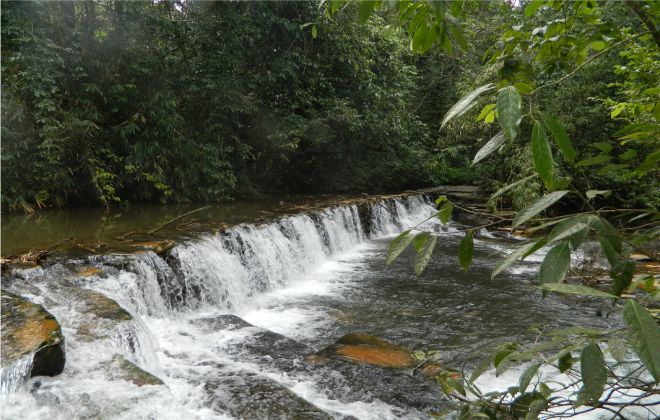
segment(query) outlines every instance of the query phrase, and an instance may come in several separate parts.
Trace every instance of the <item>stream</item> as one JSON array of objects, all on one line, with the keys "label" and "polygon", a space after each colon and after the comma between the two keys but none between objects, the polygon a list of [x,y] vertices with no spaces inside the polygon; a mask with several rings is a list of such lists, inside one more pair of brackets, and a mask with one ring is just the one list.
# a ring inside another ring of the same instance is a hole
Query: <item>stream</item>
[{"label": "stream", "polygon": [[[417,351],[438,351],[442,365],[469,372],[479,360],[505,342],[534,339],[535,329],[579,325],[607,328],[620,320],[593,316],[596,310],[552,296],[543,299],[534,284],[541,257],[532,257],[491,280],[490,271],[514,239],[484,231],[476,238],[473,264],[466,273],[458,265],[456,251],[465,226],[455,221],[444,226],[434,219],[423,225],[438,235],[438,245],[424,274],[417,279],[412,269],[414,253],[408,250],[388,269],[383,265],[389,242],[396,234],[430,216],[436,209],[429,196],[415,195],[371,204],[367,224],[355,205],[334,206],[321,211],[282,216],[260,224],[242,223],[219,233],[181,240],[164,258],[150,251],[126,255],[98,255],[61,259],[42,267],[16,270],[2,281],[2,288],[42,305],[59,320],[66,340],[66,365],[61,376],[29,378],[29,360],[2,371],[2,419],[111,419],[302,418],[417,419],[447,412],[439,386],[414,373],[341,362],[313,365],[305,362],[304,356],[329,345],[346,333],[365,332]],[[486,389],[498,389],[516,382],[518,369],[498,378],[488,372],[478,383]],[[127,380],[121,367],[127,361],[144,372],[143,382]],[[79,276],[81,267],[97,268],[91,275]]]}]

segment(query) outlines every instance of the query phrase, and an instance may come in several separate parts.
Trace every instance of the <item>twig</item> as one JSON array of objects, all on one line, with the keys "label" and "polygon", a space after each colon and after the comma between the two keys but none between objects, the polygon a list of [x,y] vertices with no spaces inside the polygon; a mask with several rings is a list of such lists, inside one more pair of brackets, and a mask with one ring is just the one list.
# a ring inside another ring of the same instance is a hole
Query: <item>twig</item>
[{"label": "twig", "polygon": [[40,259],[46,256],[51,253],[56,249],[61,246],[70,241],[73,240],[73,236],[68,238],[60,241],[52,245],[48,248],[45,250],[39,252],[35,258]]},{"label": "twig", "polygon": [[148,232],[150,236],[151,235],[152,235],[158,231],[171,224],[185,217],[197,212],[210,208],[212,206],[205,206],[200,208],[190,211],[179,216]]}]

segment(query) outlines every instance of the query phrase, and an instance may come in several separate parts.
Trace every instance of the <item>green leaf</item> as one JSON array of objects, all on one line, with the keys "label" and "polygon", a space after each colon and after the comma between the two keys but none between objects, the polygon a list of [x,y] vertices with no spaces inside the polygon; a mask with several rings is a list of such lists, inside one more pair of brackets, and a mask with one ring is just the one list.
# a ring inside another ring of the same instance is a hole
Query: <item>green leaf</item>
[{"label": "green leaf", "polygon": [[534,252],[544,246],[546,242],[545,240],[540,240],[534,242],[528,243],[518,247],[512,252],[500,261],[496,266],[491,274],[491,278],[495,277],[504,270],[519,260]]},{"label": "green leaf", "polygon": [[607,370],[602,352],[597,344],[592,342],[588,344],[582,351],[581,356],[581,377],[583,385],[579,393],[579,400],[587,402],[597,402],[603,393],[607,378]]},{"label": "green leaf", "polygon": [[602,195],[605,198],[609,197],[613,191],[609,190],[590,190],[586,192],[586,196],[588,199],[592,199],[598,195]]},{"label": "green leaf", "polygon": [[311,31],[312,38],[317,38],[317,29],[316,25],[313,25]]},{"label": "green leaf", "polygon": [[543,126],[538,120],[534,125],[532,133],[532,155],[535,169],[546,186],[550,191],[553,187],[554,179],[554,163],[551,150]]},{"label": "green leaf", "polygon": [[539,274],[540,284],[553,283],[562,283],[570,266],[570,251],[568,241],[552,248],[545,257],[541,265]]},{"label": "green leaf", "polygon": [[570,191],[565,190],[561,191],[556,191],[543,196],[534,202],[529,206],[515,215],[512,225],[514,228],[527,221],[542,211],[546,209],[566,195]]},{"label": "green leaf", "polygon": [[525,7],[524,12],[525,16],[530,17],[534,15],[539,8],[543,5],[544,1],[542,0],[533,0]]},{"label": "green leaf", "polygon": [[612,294],[619,296],[630,286],[634,272],[635,268],[635,262],[631,260],[625,260],[627,261],[622,261],[616,264],[610,272],[610,276],[612,277],[614,281],[612,287]]},{"label": "green leaf", "polygon": [[616,229],[606,220],[601,217],[593,218],[591,223],[598,233],[600,245],[603,252],[611,266],[614,267],[619,263],[621,254],[623,251],[623,244],[617,233]]},{"label": "green leaf", "polygon": [[549,283],[539,286],[543,290],[550,291],[560,293],[581,295],[616,299],[617,297],[608,293],[586,286],[569,284],[557,283]]},{"label": "green leaf", "polygon": [[405,249],[413,240],[413,235],[410,236],[411,230],[407,230],[402,233],[392,240],[388,249],[387,255],[385,261],[386,266],[391,265],[394,261]]},{"label": "green leaf", "polygon": [[498,121],[507,138],[511,141],[514,141],[518,133],[518,130],[522,115],[521,113],[522,97],[513,86],[507,86],[499,91],[497,99],[497,103]]},{"label": "green leaf", "polygon": [[548,241],[549,243],[565,239],[574,235],[588,228],[590,219],[581,215],[577,215],[562,220],[554,227],[548,237]]},{"label": "green leaf", "polygon": [[358,22],[362,24],[366,23],[375,8],[380,1],[359,1]]},{"label": "green leaf", "polygon": [[519,180],[511,184],[509,184],[496,191],[495,193],[491,195],[491,199],[493,199],[499,196],[513,188],[523,183],[532,179],[538,175],[534,174]]},{"label": "green leaf", "polygon": [[418,234],[414,237],[413,244],[414,247],[416,252],[419,252],[422,248],[426,241],[431,235],[431,233],[426,231]]},{"label": "green leaf", "polygon": [[486,371],[488,370],[493,360],[493,356],[492,355],[488,357],[481,360],[477,365],[472,372],[470,376],[470,381],[473,382]]},{"label": "green leaf", "polygon": [[593,157],[585,159],[577,163],[577,166],[581,167],[585,166],[589,166],[593,165],[600,164],[607,162],[611,160],[611,156],[607,155],[598,155]]},{"label": "green leaf", "polygon": [[452,107],[445,115],[441,123],[441,129],[452,119],[458,115],[463,113],[466,108],[474,105],[475,99],[484,93],[493,90],[495,87],[495,85],[491,83],[481,86],[469,93],[463,97],[455,104]]},{"label": "green leaf", "polygon": [[531,381],[536,374],[542,363],[536,363],[529,366],[521,375],[519,379],[519,389],[521,393],[524,393],[531,382]]},{"label": "green leaf", "polygon": [[451,217],[454,205],[449,202],[446,202],[448,203],[443,204],[438,213],[438,217],[443,224],[447,224],[449,221]]},{"label": "green leaf", "polygon": [[479,150],[476,154],[473,160],[472,165],[477,163],[489,155],[493,152],[498,149],[505,143],[506,139],[504,132],[500,131]]},{"label": "green leaf", "polygon": [[608,349],[613,358],[618,362],[624,362],[626,353],[625,342],[621,339],[617,337],[613,337],[608,340]]},{"label": "green leaf", "polygon": [[416,276],[420,276],[424,270],[428,263],[435,247],[437,240],[437,236],[433,235],[425,242],[423,247],[417,254],[414,261],[414,268]]},{"label": "green leaf", "polygon": [[557,143],[559,149],[569,163],[573,164],[576,156],[576,152],[568,135],[560,122],[550,115],[545,113],[541,113],[542,120],[546,128],[551,132]]},{"label": "green leaf", "polygon": [[459,261],[464,271],[467,271],[470,264],[472,260],[473,252],[473,231],[468,231],[465,236],[461,241],[459,245]]},{"label": "green leaf", "polygon": [[558,367],[561,373],[563,373],[567,371],[572,367],[573,363],[573,358],[570,351],[566,351],[558,360]]},{"label": "green leaf", "polygon": [[624,305],[623,316],[628,328],[628,340],[644,365],[654,378],[656,383],[660,381],[660,329],[651,314],[643,307],[634,300],[630,299]]}]

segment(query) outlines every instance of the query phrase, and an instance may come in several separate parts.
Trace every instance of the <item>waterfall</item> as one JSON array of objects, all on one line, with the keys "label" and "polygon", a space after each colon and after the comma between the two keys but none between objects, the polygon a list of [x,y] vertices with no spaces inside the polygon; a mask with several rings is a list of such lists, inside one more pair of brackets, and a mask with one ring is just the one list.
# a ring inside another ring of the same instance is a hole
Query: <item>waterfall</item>
[{"label": "waterfall", "polygon": [[[357,204],[333,207],[314,213],[289,215],[261,225],[245,224],[236,226],[223,232],[179,244],[173,248],[168,259],[169,266],[152,253],[143,253],[132,266],[143,280],[134,283],[141,291],[133,291],[133,287],[126,285],[124,294],[129,293],[135,299],[141,296],[142,302],[135,310],[155,315],[163,315],[169,312],[197,310],[205,306],[231,311],[243,308],[252,297],[287,285],[303,278],[326,259],[351,249],[363,241],[396,234],[433,214],[435,207],[427,197],[413,196],[366,204],[371,220],[362,220]],[[365,232],[364,223],[369,223],[370,232]],[[161,292],[158,296],[156,282]]]},{"label": "waterfall", "polygon": [[[117,352],[146,370],[159,371],[157,352],[158,344],[150,332],[151,324],[184,317],[189,313],[207,310],[215,311],[236,312],[246,308],[255,297],[305,279],[311,273],[323,263],[354,248],[365,241],[391,236],[413,226],[434,213],[435,205],[425,196],[410,196],[374,202],[337,206],[314,212],[283,216],[263,224],[241,224],[217,233],[179,243],[164,257],[148,251],[127,255],[111,255],[93,256],[35,269],[20,270],[3,286],[46,306],[60,321],[64,331],[84,331],[90,328],[88,308],[84,302],[96,296],[107,297],[116,302],[119,311],[125,310],[132,318],[124,322],[104,321],[91,315],[96,326],[104,331],[104,338],[89,342],[75,335],[67,341],[67,364],[77,365],[77,369],[95,369],[86,359],[98,355],[110,357]],[[28,379],[32,358],[26,358],[19,363],[2,371],[2,394],[12,392]],[[76,265],[91,264],[100,269],[99,274],[83,277],[76,274]]]}]

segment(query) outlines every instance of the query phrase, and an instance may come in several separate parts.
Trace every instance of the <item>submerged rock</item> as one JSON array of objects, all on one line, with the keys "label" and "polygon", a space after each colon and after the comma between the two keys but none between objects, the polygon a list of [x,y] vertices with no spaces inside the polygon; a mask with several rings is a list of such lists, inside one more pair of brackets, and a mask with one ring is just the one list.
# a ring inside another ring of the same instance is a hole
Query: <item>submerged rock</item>
[{"label": "submerged rock", "polygon": [[232,371],[223,373],[221,369],[217,378],[208,379],[205,383],[204,388],[208,395],[213,409],[221,413],[227,413],[238,418],[251,419],[332,419],[333,417],[310,402],[297,395],[286,387],[271,379],[246,371],[240,372]]},{"label": "submerged rock", "polygon": [[110,373],[112,379],[120,379],[128,381],[138,386],[151,385],[164,385],[163,381],[154,375],[142,369],[130,361],[119,355],[115,355],[108,364]]},{"label": "submerged rock", "polygon": [[334,344],[306,358],[309,362],[316,363],[321,362],[330,358],[338,358],[357,363],[368,364],[381,367],[400,369],[406,369],[415,367],[416,363],[412,354],[409,350],[391,343],[381,338],[362,333],[351,333],[343,336]]},{"label": "submerged rock", "polygon": [[33,354],[30,376],[54,376],[59,374],[63,371],[65,363],[64,337],[58,322],[54,317],[40,305],[34,304],[23,298],[2,290],[1,295],[2,302],[1,317],[2,330],[1,335],[1,364],[3,369],[24,357]]}]

